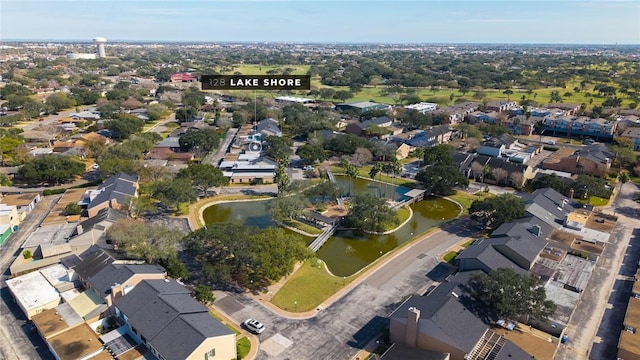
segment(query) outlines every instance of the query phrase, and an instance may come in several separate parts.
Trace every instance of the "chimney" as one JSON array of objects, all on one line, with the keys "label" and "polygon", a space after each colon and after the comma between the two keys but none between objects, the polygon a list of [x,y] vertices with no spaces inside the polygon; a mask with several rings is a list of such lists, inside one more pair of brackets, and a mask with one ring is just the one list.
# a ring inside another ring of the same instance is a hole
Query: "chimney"
[{"label": "chimney", "polygon": [[84,232],[83,229],[82,225],[78,225],[76,229],[78,235],[82,234]]},{"label": "chimney", "polygon": [[569,194],[569,199],[573,199],[574,195],[574,189],[570,189]]},{"label": "chimney", "polygon": [[534,224],[531,230],[531,231],[534,235],[539,237],[540,236],[541,228],[540,226],[536,224],[535,226]]},{"label": "chimney", "polygon": [[107,301],[107,305],[110,306],[114,301],[123,296],[123,289],[122,285],[118,283],[114,283],[111,287],[111,292],[108,297]]},{"label": "chimney", "polygon": [[75,271],[72,269],[67,269],[67,280],[68,282],[72,282],[76,280]]},{"label": "chimney", "polygon": [[408,314],[407,323],[405,331],[405,344],[410,347],[417,347],[418,331],[418,325],[420,317],[420,310],[414,307],[410,307],[408,310]]},{"label": "chimney", "polygon": [[564,208],[564,207],[567,203],[567,199],[563,199],[562,202],[562,203],[561,207]]}]

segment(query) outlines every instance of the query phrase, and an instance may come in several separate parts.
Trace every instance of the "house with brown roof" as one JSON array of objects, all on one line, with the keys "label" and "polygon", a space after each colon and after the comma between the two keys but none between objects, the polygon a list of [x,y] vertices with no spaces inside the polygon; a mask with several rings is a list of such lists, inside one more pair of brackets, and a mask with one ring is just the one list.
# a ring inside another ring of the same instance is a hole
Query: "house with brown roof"
[{"label": "house with brown roof", "polygon": [[172,161],[180,163],[188,163],[194,159],[194,154],[187,152],[176,152],[170,148],[156,147],[149,151],[145,156],[145,160],[161,160]]},{"label": "house with brown roof", "polygon": [[599,144],[595,144],[578,150],[561,148],[548,158],[543,161],[542,165],[543,169],[547,169],[572,173],[573,174],[585,174],[600,177],[604,177],[610,170],[614,154],[609,151],[605,146]]},{"label": "house with brown roof", "polygon": [[22,194],[10,194],[6,195],[0,199],[0,203],[10,206],[16,206],[20,220],[22,220],[34,209],[36,204],[42,199],[39,193],[24,193]]}]

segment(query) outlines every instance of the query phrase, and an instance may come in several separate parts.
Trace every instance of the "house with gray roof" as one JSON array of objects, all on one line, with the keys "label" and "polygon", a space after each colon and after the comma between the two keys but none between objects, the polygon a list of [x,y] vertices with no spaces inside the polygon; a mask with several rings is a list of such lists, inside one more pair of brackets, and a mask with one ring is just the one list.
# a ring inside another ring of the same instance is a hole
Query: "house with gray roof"
[{"label": "house with gray roof", "polygon": [[191,297],[189,290],[175,280],[143,280],[125,295],[114,302],[116,313],[126,324],[128,334],[138,342],[144,344],[154,356],[160,359],[199,359],[233,359],[237,357],[235,333],[209,314],[208,309]]},{"label": "house with gray roof", "polygon": [[544,189],[539,189],[530,194],[525,194],[522,196],[525,201],[525,211],[527,215],[536,217],[556,229],[560,229],[563,225],[565,220],[566,214],[574,211],[575,209],[572,205],[573,202],[568,198],[549,187]]},{"label": "house with gray roof", "polygon": [[138,182],[139,177],[121,173],[107,178],[97,189],[89,192],[89,203],[87,207],[88,217],[96,216],[101,209],[106,208],[124,209],[129,199],[137,197]]},{"label": "house with gray roof", "polygon": [[426,296],[412,296],[393,312],[390,318],[390,339],[393,343],[412,348],[434,351],[440,353],[448,353],[451,359],[456,360],[471,359],[476,360],[481,358],[479,354],[492,352],[493,359],[531,359],[532,356],[505,338],[497,334],[475,314],[471,305],[473,301],[467,296],[464,287],[469,278],[470,273],[460,273],[440,285]]},{"label": "house with gray roof", "polygon": [[166,276],[166,270],[162,267],[156,264],[121,264],[111,263],[103,268],[91,277],[84,280],[95,293],[104,299],[105,303],[110,306],[114,301],[143,280],[158,279],[164,279]]}]

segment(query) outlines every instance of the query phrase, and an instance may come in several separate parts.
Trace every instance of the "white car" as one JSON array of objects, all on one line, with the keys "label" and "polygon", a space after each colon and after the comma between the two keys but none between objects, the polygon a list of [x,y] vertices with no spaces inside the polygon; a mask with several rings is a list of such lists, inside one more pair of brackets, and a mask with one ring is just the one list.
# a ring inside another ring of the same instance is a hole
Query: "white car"
[{"label": "white car", "polygon": [[247,329],[257,334],[264,332],[265,328],[264,324],[254,319],[247,319],[243,324]]}]

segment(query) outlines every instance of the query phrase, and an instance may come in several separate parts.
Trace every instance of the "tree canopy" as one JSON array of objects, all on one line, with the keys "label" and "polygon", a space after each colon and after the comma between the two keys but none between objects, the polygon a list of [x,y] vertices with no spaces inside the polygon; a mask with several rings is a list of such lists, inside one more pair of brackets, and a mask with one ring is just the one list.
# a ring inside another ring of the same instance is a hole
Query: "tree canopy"
[{"label": "tree canopy", "polygon": [[207,153],[217,148],[220,142],[220,135],[213,129],[189,129],[186,133],[179,138],[179,144],[182,151],[193,151],[196,149]]},{"label": "tree canopy", "polygon": [[345,218],[345,225],[361,230],[368,231],[380,232],[384,231],[387,225],[392,224],[398,224],[398,218],[396,212],[390,208],[386,199],[368,193],[358,194],[351,198],[352,202],[351,208],[349,214]]},{"label": "tree canopy", "polygon": [[553,314],[556,308],[556,304],[546,298],[545,289],[531,276],[516,273],[513,269],[500,268],[487,274],[479,273],[471,275],[468,284],[471,296],[476,300],[484,304],[493,317],[516,321],[521,316],[543,321]]},{"label": "tree canopy", "polygon": [[185,178],[190,180],[194,186],[202,193],[207,194],[207,190],[212,187],[223,186],[227,185],[229,183],[229,179],[223,175],[222,170],[217,167],[210,164],[191,164],[186,168],[181,169],[178,173],[178,178]]},{"label": "tree canopy", "polygon": [[230,285],[251,290],[261,290],[291,272],[296,262],[312,256],[312,252],[306,248],[304,240],[298,235],[290,234],[279,228],[260,229],[236,223],[211,224],[187,235],[183,241],[185,248],[203,267],[205,279],[221,285]]},{"label": "tree canopy", "polygon": [[55,185],[69,181],[81,175],[85,172],[86,168],[83,163],[68,156],[50,155],[45,155],[31,160],[26,163],[18,170],[17,177],[24,182],[31,184],[41,184],[45,183],[51,185]]},{"label": "tree canopy", "polygon": [[169,258],[176,255],[176,246],[184,234],[179,230],[175,229],[171,229],[161,225],[145,223],[144,221],[130,218],[118,219],[107,231],[107,237],[120,249],[124,251],[130,256],[141,259],[143,259],[149,263],[152,263],[161,258]]},{"label": "tree canopy", "polygon": [[497,196],[481,200],[475,200],[471,205],[469,212],[473,219],[481,222],[485,225],[495,229],[501,225],[523,217],[525,213],[525,204],[522,198],[512,194],[502,194]]}]

